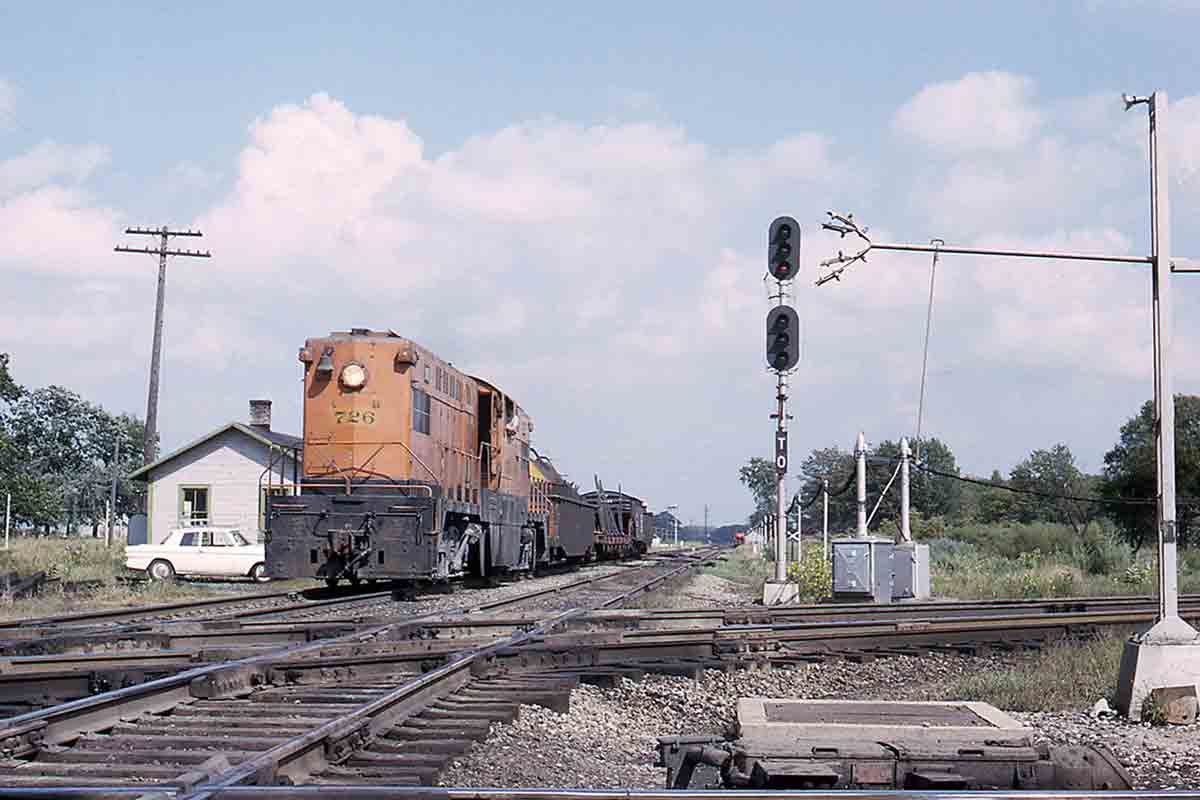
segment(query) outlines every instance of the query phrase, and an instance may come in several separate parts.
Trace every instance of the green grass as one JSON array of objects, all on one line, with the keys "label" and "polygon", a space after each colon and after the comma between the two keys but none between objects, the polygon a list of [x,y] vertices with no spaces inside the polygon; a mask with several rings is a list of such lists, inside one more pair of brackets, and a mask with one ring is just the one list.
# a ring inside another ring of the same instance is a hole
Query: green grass
[{"label": "green grass", "polygon": [[731,550],[725,558],[718,561],[712,567],[704,570],[708,573],[731,582],[736,586],[738,591],[750,601],[761,599],[765,582],[773,576],[773,563],[762,558],[752,546],[744,545]]},{"label": "green grass", "polygon": [[1125,638],[1117,633],[1108,633],[1095,640],[1057,643],[1015,665],[991,671],[973,673],[948,684],[929,691],[924,699],[943,700],[982,701],[1005,710],[1018,711],[1046,711],[1085,710],[1102,697],[1114,704],[1120,660]]},{"label": "green grass", "polygon": [[102,539],[13,538],[9,550],[0,549],[0,574],[15,572],[23,576],[42,571],[62,582],[100,580],[100,586],[65,594],[60,583],[46,583],[37,597],[14,600],[0,600],[0,619],[10,620],[59,615],[98,609],[194,600],[228,595],[232,592],[254,593],[311,588],[319,584],[311,580],[276,581],[263,584],[246,581],[233,584],[228,582],[182,581],[167,583],[138,581],[129,584],[118,579],[140,576],[125,568],[124,542],[106,548]]}]

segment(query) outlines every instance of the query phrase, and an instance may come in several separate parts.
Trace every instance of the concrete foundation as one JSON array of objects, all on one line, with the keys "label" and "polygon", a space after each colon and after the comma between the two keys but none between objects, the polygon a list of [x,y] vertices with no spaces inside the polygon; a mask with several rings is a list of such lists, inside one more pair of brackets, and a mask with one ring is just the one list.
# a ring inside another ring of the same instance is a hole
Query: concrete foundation
[{"label": "concrete foundation", "polygon": [[1147,633],[1132,637],[1126,642],[1122,656],[1117,695],[1117,710],[1132,720],[1141,721],[1145,701],[1155,690],[1192,688],[1200,692],[1200,638],[1196,638],[1195,631],[1185,626],[1191,633],[1191,638],[1169,638],[1155,635],[1157,626]]},{"label": "concrete foundation", "polygon": [[763,605],[770,606],[775,605],[796,604],[799,600],[799,585],[795,583],[778,583],[769,581],[764,584],[763,591]]}]

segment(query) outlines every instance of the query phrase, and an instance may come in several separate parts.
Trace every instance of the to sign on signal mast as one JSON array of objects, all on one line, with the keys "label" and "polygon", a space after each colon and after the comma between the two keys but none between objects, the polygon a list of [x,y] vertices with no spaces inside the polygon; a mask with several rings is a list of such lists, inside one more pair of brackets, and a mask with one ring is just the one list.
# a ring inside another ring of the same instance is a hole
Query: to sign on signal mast
[{"label": "to sign on signal mast", "polygon": [[781,430],[776,432],[775,443],[775,464],[777,471],[781,474],[786,474],[788,463],[788,435],[786,430]]}]

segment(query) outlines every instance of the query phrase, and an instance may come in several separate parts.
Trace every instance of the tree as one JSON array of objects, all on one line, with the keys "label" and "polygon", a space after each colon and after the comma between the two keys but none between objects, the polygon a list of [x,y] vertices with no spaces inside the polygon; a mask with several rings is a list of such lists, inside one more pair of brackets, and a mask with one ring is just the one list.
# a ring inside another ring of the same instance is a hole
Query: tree
[{"label": "tree", "polygon": [[[829,525],[831,531],[851,530],[856,525],[856,504],[853,483],[847,488],[847,481],[852,481],[855,471],[854,454],[835,447],[814,449],[800,466],[802,503],[822,492],[824,481],[828,481],[828,488],[831,495],[829,499]],[[803,525],[806,530],[813,530],[822,525],[823,505],[821,500],[817,500],[813,505],[803,511]]]},{"label": "tree", "polygon": [[[112,479],[118,478],[117,514],[130,514],[137,508],[139,491],[125,477],[140,465],[142,421],[127,415],[115,416],[67,389],[55,386],[31,391],[22,391],[6,407],[0,420],[0,490],[12,492],[15,518],[45,528],[65,520],[69,526],[80,521],[91,523],[94,535],[103,519]],[[118,439],[120,455],[114,462]]]},{"label": "tree", "polygon": [[[972,486],[970,493],[974,502],[973,519],[978,522],[989,524],[1013,520],[1017,515],[1017,502],[1015,494],[1002,488]],[[1007,486],[1008,482],[998,470],[993,471],[988,481],[995,487]]]},{"label": "tree", "polygon": [[[1014,488],[1049,495],[1087,496],[1093,489],[1094,480],[1083,474],[1077,467],[1072,453],[1067,445],[1059,443],[1049,449],[1034,450],[1029,457],[1014,467],[1010,474],[1010,485]],[[1083,535],[1101,508],[1097,504],[1085,501],[1025,494],[1016,496],[1014,507],[1017,517],[1021,522],[1046,521],[1070,525],[1076,534]]]},{"label": "tree", "polygon": [[[912,508],[928,519],[939,517],[956,520],[961,517],[963,495],[961,482],[952,477],[960,473],[952,450],[936,437],[922,440],[914,440],[910,445],[914,460],[910,468],[910,503]],[[900,444],[885,439],[872,451],[868,465],[868,515],[897,468],[900,457]],[[872,528],[878,528],[886,519],[898,522],[900,514],[900,478],[897,477],[872,521]]]},{"label": "tree", "polygon": [[750,490],[755,502],[755,509],[748,519],[750,527],[758,525],[766,514],[772,513],[776,505],[777,491],[777,472],[772,460],[760,457],[752,457],[746,464],[739,468],[739,480]]},{"label": "tree", "polygon": [[[1103,476],[1099,484],[1099,493],[1112,500],[1106,509],[1125,539],[1135,548],[1155,539],[1157,483],[1157,458],[1154,437],[1154,405],[1148,400],[1135,415],[1122,426],[1117,444],[1105,455]],[[1196,498],[1200,498],[1200,396],[1177,394],[1174,398],[1176,431],[1176,481],[1177,509],[1176,536],[1180,546],[1195,545],[1197,517],[1200,513]]]},{"label": "tree", "polygon": [[0,400],[6,404],[10,404],[20,397],[23,391],[21,387],[12,380],[8,367],[9,357],[8,353],[0,353]]}]

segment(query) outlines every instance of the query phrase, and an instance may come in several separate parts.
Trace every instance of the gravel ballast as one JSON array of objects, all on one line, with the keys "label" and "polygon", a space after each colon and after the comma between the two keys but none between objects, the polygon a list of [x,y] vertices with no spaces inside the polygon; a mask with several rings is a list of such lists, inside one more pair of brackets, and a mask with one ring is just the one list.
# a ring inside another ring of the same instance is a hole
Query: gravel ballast
[{"label": "gravel ballast", "polygon": [[[662,789],[666,771],[654,765],[658,736],[732,732],[738,697],[836,699],[919,700],[941,697],[937,688],[973,672],[1003,668],[1014,657],[934,655],[927,658],[897,657],[860,664],[839,661],[772,670],[706,671],[697,679],[652,674],[639,681],[622,679],[616,687],[603,689],[583,684],[572,693],[570,711],[563,715],[535,706],[524,706],[514,723],[493,725],[491,735],[449,766],[439,782],[442,786],[531,788]],[[1200,725],[1153,727],[1109,717],[1095,719],[1085,712],[1008,713],[1035,731],[1035,740],[1056,745],[1106,745],[1128,769],[1136,788],[1200,788]]]},{"label": "gravel ballast", "polygon": [[705,670],[698,679],[650,674],[638,682],[623,678],[616,687],[605,689],[583,684],[572,693],[570,712],[561,715],[539,707],[523,706],[519,717],[511,724],[494,725],[490,736],[448,767],[439,783],[446,786],[485,786],[569,788],[662,788],[665,772],[654,765],[658,736],[694,733],[725,733],[732,730],[739,697],[855,698],[900,699],[911,696],[909,675],[920,674],[923,680],[950,680],[972,670],[996,668],[999,658],[936,655],[927,659],[900,657],[860,664],[845,662],[800,665],[790,669],[721,671]]}]

